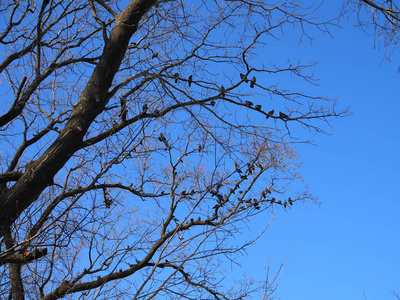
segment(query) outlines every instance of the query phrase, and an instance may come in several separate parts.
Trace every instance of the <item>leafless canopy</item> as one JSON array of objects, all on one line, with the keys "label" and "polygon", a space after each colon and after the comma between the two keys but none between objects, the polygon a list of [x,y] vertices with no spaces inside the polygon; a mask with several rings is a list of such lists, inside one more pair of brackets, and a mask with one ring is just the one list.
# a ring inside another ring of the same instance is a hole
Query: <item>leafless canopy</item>
[{"label": "leafless canopy", "polygon": [[1,85],[0,128],[1,151],[0,156],[0,214],[1,248],[0,299],[241,299],[256,291],[265,299],[271,299],[277,279],[267,280],[260,286],[249,280],[236,284],[223,282],[223,263],[236,258],[252,241],[240,243],[236,237],[254,215],[262,213],[266,216],[274,209],[283,210],[313,197],[290,184],[299,178],[296,172],[296,153],[292,143],[302,127],[319,133],[322,124],[341,114],[327,98],[310,95],[293,89],[295,83],[313,84],[312,63],[304,64],[283,59],[269,48],[268,42],[276,42],[283,30],[297,30],[300,39],[309,37],[310,30],[328,31],[329,22],[317,22],[314,9],[293,0],[272,2],[261,0],[224,1],[220,0],[185,1],[151,0],[111,1],[99,0],[77,1],[1,1],[0,12]]},{"label": "leafless canopy", "polygon": [[351,11],[355,11],[358,17],[359,27],[368,34],[375,37],[376,46],[382,45],[386,53],[386,57],[389,58],[398,45],[399,41],[400,19],[400,9],[398,1],[388,0],[370,1],[372,0],[351,0],[347,3],[351,4],[345,7]]}]

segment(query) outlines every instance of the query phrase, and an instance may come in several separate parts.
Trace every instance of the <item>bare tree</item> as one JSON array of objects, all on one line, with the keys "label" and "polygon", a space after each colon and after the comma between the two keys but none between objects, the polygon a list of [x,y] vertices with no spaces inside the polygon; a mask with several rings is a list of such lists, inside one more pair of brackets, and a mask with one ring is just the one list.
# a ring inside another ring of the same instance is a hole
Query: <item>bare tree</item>
[{"label": "bare tree", "polygon": [[386,56],[389,60],[391,55],[396,48],[400,40],[398,34],[400,26],[400,9],[399,4],[392,0],[382,0],[378,1],[364,0],[352,0],[348,2],[351,6],[345,6],[351,11],[355,11],[357,14],[359,27],[369,35],[374,36],[376,45],[382,44],[383,48],[386,52]]},{"label": "bare tree", "polygon": [[315,22],[315,10],[296,1],[218,1],[208,0],[187,2],[160,0],[104,1],[47,1],[41,3],[33,1],[3,1],[0,10],[2,21],[0,37],[2,60],[0,64],[2,101],[0,115],[1,152],[0,196],[1,262],[0,297],[6,299],[242,299],[255,292],[265,299],[272,299],[277,280],[267,280],[259,285],[247,279],[237,285],[224,284],[223,264],[236,259],[253,241],[240,243],[235,237],[244,231],[251,217],[261,213],[266,215],[275,209],[287,209],[297,202],[313,198],[307,191],[291,185],[298,180],[296,154],[292,132],[302,128],[320,132],[324,123],[345,113],[336,111],[328,98],[311,95],[292,89],[291,82],[298,80],[313,84],[312,64],[302,64],[265,55],[267,41],[276,39],[282,29],[297,28],[302,36],[308,38],[310,30],[328,31],[329,22]]}]

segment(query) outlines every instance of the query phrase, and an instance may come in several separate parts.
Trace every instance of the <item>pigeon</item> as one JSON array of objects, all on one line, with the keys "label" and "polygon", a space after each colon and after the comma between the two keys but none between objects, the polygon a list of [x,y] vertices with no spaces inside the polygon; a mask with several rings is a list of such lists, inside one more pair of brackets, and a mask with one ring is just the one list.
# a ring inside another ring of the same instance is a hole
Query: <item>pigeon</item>
[{"label": "pigeon", "polygon": [[279,117],[282,119],[289,119],[289,116],[282,112],[279,112]]},{"label": "pigeon", "polygon": [[179,78],[179,74],[177,73],[176,72],[173,76],[175,80],[175,83],[177,83]]},{"label": "pigeon", "polygon": [[245,102],[246,107],[250,107],[254,104],[250,101],[245,101]]},{"label": "pigeon", "polygon": [[190,87],[192,83],[192,79],[193,77],[191,74],[188,78],[188,82],[189,86]]},{"label": "pigeon", "polygon": [[222,98],[223,97],[225,97],[225,89],[223,85],[221,85],[220,90]]},{"label": "pigeon", "polygon": [[256,82],[256,77],[255,79],[254,75],[250,82],[250,88],[254,88],[254,86]]}]

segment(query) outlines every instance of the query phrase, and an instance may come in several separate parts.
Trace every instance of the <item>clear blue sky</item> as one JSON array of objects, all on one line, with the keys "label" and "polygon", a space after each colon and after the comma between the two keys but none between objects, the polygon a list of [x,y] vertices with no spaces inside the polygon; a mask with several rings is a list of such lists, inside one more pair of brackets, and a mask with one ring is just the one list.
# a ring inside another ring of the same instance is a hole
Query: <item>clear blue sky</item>
[{"label": "clear blue sky", "polygon": [[[311,192],[319,197],[320,206],[309,203],[295,207],[287,212],[277,211],[267,232],[241,261],[248,274],[262,280],[264,274],[264,266],[271,265],[271,276],[286,258],[276,296],[284,300],[379,299],[396,299],[390,294],[394,290],[400,292],[400,263],[399,252],[400,204],[398,191],[400,187],[400,117],[399,75],[400,53],[396,51],[391,62],[385,62],[383,49],[374,48],[374,38],[366,35],[355,27],[355,18],[341,21],[342,29],[332,29],[334,39],[319,34],[313,43],[306,42],[293,48],[293,44],[287,48],[287,40],[283,36],[279,50],[280,55],[285,55],[284,48],[293,50],[288,55],[295,53],[303,60],[316,60],[322,63],[315,69],[321,85],[315,90],[324,95],[339,96],[339,104],[342,108],[349,106],[353,115],[349,117],[335,120],[332,124],[332,136],[310,135],[318,146],[303,145],[299,149],[303,166],[300,170]],[[264,216],[256,221],[265,225],[270,220]],[[331,8],[325,3],[326,13]]]}]

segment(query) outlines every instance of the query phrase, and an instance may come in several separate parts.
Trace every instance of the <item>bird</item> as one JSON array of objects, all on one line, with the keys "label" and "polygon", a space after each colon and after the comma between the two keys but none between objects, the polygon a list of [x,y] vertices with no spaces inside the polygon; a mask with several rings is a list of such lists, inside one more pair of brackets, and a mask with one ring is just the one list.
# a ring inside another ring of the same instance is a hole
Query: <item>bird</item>
[{"label": "bird", "polygon": [[256,110],[260,111],[262,107],[261,105],[256,105],[255,108]]},{"label": "bird", "polygon": [[269,111],[266,117],[267,119],[272,116],[273,116],[274,112],[274,110],[270,110],[272,111]]},{"label": "bird", "polygon": [[248,80],[244,74],[240,73],[240,77],[242,81],[243,80],[246,82],[248,82]]},{"label": "bird", "polygon": [[245,102],[246,107],[250,107],[254,104],[250,101],[245,101]]},{"label": "bird", "polygon": [[240,170],[239,165],[235,162],[234,161],[234,165],[236,172],[240,173],[238,174],[242,173],[242,170]]},{"label": "bird", "polygon": [[221,85],[220,90],[221,96],[224,97],[225,97],[225,89],[223,85]]},{"label": "bird", "polygon": [[216,102],[213,100],[210,102],[211,106],[215,106]]},{"label": "bird", "polygon": [[188,82],[189,86],[190,87],[192,83],[192,79],[193,77],[191,74],[188,78]]},{"label": "bird", "polygon": [[143,112],[145,113],[147,111],[148,107],[147,103],[146,105],[145,103],[142,107]]},{"label": "bird", "polygon": [[160,133],[159,138],[158,136],[159,141],[164,142],[166,141],[166,139],[164,135],[162,134],[164,133]]},{"label": "bird", "polygon": [[279,117],[282,119],[289,119],[289,116],[282,112],[279,112]]},{"label": "bird", "polygon": [[175,80],[175,83],[177,83],[179,78],[179,73],[175,73],[173,76]]},{"label": "bird", "polygon": [[256,82],[256,77],[255,79],[254,75],[250,82],[250,88],[254,88],[254,86]]}]

